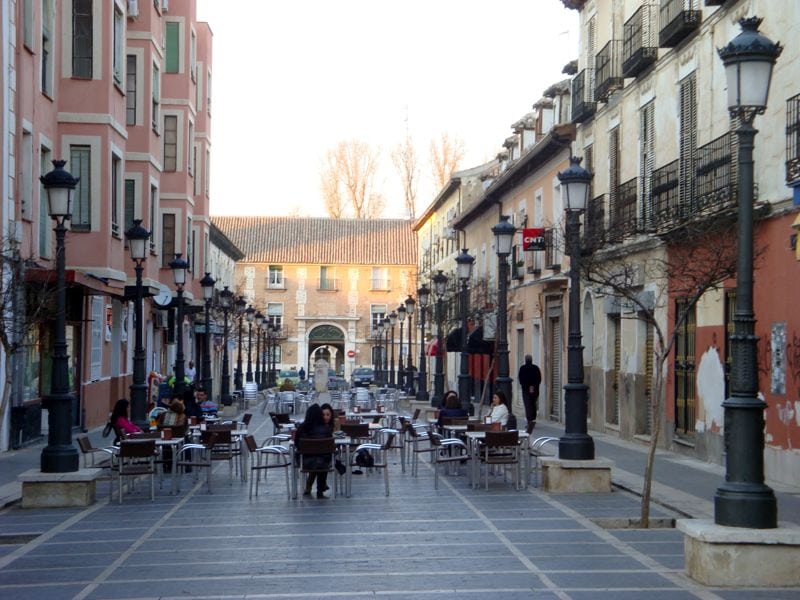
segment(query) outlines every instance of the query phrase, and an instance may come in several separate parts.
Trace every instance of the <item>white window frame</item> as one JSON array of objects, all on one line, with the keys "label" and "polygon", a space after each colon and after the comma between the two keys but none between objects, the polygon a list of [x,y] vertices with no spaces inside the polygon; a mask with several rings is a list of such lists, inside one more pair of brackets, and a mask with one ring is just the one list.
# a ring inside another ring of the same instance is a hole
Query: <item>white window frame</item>
[{"label": "white window frame", "polygon": [[152,129],[156,134],[160,134],[160,117],[161,87],[161,78],[159,65],[155,62],[152,63],[151,84],[151,125]]},{"label": "white window frame", "polygon": [[[110,160],[111,162],[111,168],[109,169],[110,189],[109,197],[112,204],[109,217],[111,235],[117,238],[122,238],[124,231],[121,226],[124,224],[124,152],[112,144]],[[116,208],[116,214],[117,222],[115,223],[113,218],[114,214],[114,208]],[[116,163],[116,178],[113,167]],[[112,206],[116,200],[116,207]]]},{"label": "white window frame", "polygon": [[370,304],[370,325],[371,331],[375,330],[377,324],[381,321],[387,316],[388,312],[388,304]]},{"label": "white window frame", "polygon": [[277,329],[283,329],[284,304],[280,302],[268,302],[266,308],[266,318],[270,325],[277,325]]},{"label": "white window frame", "polygon": [[[52,254],[52,228],[51,219],[48,213],[46,196],[43,185],[41,183],[38,187],[39,192],[38,197],[39,216],[38,220],[39,236],[38,250],[40,258],[50,258]],[[40,135],[40,175],[44,175],[47,171],[46,168],[52,165],[52,144],[49,140],[45,140]]]},{"label": "white window frame", "polygon": [[125,79],[125,63],[126,59],[125,48],[125,10],[119,1],[115,1],[113,9],[113,58],[112,65],[113,79],[116,87],[122,92]]},{"label": "white window frame", "polygon": [[[268,289],[285,289],[285,280],[284,276],[285,270],[283,265],[268,265],[267,284]],[[274,274],[279,274],[279,277],[273,277]]]}]

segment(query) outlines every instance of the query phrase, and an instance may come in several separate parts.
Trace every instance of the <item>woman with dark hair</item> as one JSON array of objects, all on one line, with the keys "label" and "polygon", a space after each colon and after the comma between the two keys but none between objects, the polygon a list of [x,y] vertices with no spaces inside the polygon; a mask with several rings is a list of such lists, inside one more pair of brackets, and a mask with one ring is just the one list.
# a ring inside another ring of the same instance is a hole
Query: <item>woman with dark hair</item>
[{"label": "woman with dark hair", "polygon": [[[298,449],[302,449],[302,439],[319,439],[332,437],[332,428],[325,421],[322,407],[316,404],[311,404],[307,410],[304,421],[297,429],[295,437],[295,443]],[[304,496],[310,496],[314,480],[317,484],[317,498],[326,498],[325,493],[329,488],[327,484],[327,472],[309,473],[304,492]],[[304,464],[313,466],[313,468],[323,470],[330,467],[330,455],[315,456],[307,454],[304,458]]]},{"label": "woman with dark hair", "polygon": [[492,399],[490,418],[490,423],[495,423],[499,422],[505,428],[507,424],[510,412],[508,405],[508,401],[503,392],[498,390],[494,392]]},{"label": "woman with dark hair", "polygon": [[129,401],[126,399],[119,399],[116,403],[113,409],[109,420],[117,435],[115,442],[128,434],[141,432],[142,430],[128,419],[128,411]]},{"label": "woman with dark hair", "polygon": [[322,412],[323,420],[326,426],[328,426],[332,435],[335,428],[334,416],[335,414],[332,405],[328,403],[325,403],[320,406]]},{"label": "woman with dark hair", "polygon": [[460,418],[469,416],[468,412],[462,407],[457,393],[452,390],[448,390],[444,395],[442,402],[442,408],[439,410],[438,425],[441,429],[443,422],[443,418]]}]

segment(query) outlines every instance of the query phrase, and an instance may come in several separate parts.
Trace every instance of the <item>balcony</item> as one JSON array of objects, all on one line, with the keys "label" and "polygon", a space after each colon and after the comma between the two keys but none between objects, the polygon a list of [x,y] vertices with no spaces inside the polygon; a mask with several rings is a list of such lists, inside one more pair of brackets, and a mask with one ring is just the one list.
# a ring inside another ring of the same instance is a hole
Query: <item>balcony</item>
[{"label": "balcony", "polygon": [[595,68],[596,78],[594,99],[599,102],[606,102],[612,93],[622,88],[624,84],[624,79],[622,75],[621,60],[622,40],[610,40],[600,51],[595,58]]},{"label": "balcony", "polygon": [[527,273],[532,274],[537,274],[541,273],[543,260],[542,257],[543,252],[539,251],[529,251],[524,253],[525,255],[525,264]]},{"label": "balcony", "polygon": [[659,15],[660,30],[659,35],[659,46],[669,48],[675,47],[683,40],[699,28],[701,22],[702,12],[696,8],[699,0],[661,0]]},{"label": "balcony", "polygon": [[544,261],[546,269],[557,271],[561,269],[560,258],[560,254],[558,250],[558,239],[557,230],[553,228],[545,229],[545,241],[546,247]]},{"label": "balcony", "polygon": [[623,77],[636,77],[657,61],[658,49],[655,32],[657,14],[655,5],[642,5],[624,25],[623,54],[622,73]]},{"label": "balcony", "polygon": [[319,278],[318,281],[318,291],[338,291],[340,288],[339,278]]},{"label": "balcony", "polygon": [[611,210],[610,214],[609,233],[614,239],[619,240],[624,236],[633,233],[637,230],[637,209],[638,187],[638,178],[634,178],[618,186]]},{"label": "balcony", "polygon": [[601,244],[605,234],[605,193],[589,200],[588,209],[585,214],[584,221],[584,233],[582,243],[582,247],[587,250],[592,250],[598,248]]},{"label": "balcony", "polygon": [[705,0],[705,5],[708,6],[720,6],[724,4],[727,0]]},{"label": "balcony", "polygon": [[385,278],[372,278],[371,281],[371,291],[390,291],[390,280]]},{"label": "balcony", "polygon": [[698,149],[696,161],[695,192],[692,205],[685,217],[690,217],[698,213],[714,212],[726,209],[737,202],[737,186],[734,167],[732,159],[732,134],[728,132]]},{"label": "balcony", "polygon": [[658,228],[677,221],[680,215],[680,171],[678,159],[654,171],[652,175],[651,190],[651,197],[646,215],[646,227]]},{"label": "balcony", "polygon": [[286,278],[284,277],[279,280],[267,281],[266,286],[266,290],[286,290]]},{"label": "balcony", "polygon": [[787,101],[786,150],[787,148],[786,165],[786,182],[793,185],[800,183],[800,93]]},{"label": "balcony", "polygon": [[572,81],[572,92],[571,96],[572,104],[572,120],[576,123],[581,123],[591,118],[594,114],[596,110],[596,104],[593,97],[593,91],[594,69],[584,69],[575,76]]}]

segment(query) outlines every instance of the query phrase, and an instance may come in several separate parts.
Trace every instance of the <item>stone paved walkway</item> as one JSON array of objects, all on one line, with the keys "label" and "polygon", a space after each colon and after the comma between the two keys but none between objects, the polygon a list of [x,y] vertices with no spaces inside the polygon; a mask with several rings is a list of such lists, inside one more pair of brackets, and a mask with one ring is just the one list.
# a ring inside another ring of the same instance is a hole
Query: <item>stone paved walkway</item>
[{"label": "stone paved walkway", "polygon": [[[167,482],[151,504],[143,484],[120,505],[107,503],[107,483],[100,486],[101,501],[88,509],[23,510],[13,505],[0,513],[0,597],[16,600],[75,598],[397,598],[410,599],[453,598],[667,600],[690,599],[800,599],[800,590],[708,589],[683,576],[683,535],[674,529],[606,530],[593,523],[592,518],[637,517],[640,499],[624,491],[589,495],[550,495],[533,488],[517,492],[499,476],[490,482],[490,491],[470,489],[464,475],[441,477],[439,490],[433,490],[433,471],[424,463],[417,479],[401,472],[398,460],[390,472],[391,496],[385,497],[382,476],[354,476],[352,498],[287,500],[282,475],[271,475],[266,492],[249,502],[246,483],[229,482],[226,464],[215,468],[213,495],[202,484],[186,485],[179,496],[169,496]],[[252,425],[260,442],[270,430],[258,413]],[[654,507],[653,516],[675,516],[665,508]]]}]

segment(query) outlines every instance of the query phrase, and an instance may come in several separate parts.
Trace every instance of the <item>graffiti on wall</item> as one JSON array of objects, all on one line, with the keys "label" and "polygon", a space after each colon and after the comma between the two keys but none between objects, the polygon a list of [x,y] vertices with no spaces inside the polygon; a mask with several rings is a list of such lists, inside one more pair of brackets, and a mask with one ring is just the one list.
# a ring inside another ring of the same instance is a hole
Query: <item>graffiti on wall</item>
[{"label": "graffiti on wall", "polygon": [[772,394],[784,395],[786,392],[786,373],[784,351],[786,344],[786,322],[772,323],[770,344],[771,348],[771,383],[770,388]]}]

